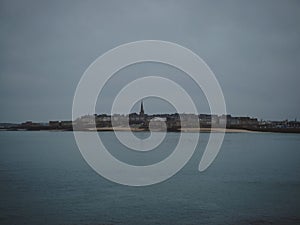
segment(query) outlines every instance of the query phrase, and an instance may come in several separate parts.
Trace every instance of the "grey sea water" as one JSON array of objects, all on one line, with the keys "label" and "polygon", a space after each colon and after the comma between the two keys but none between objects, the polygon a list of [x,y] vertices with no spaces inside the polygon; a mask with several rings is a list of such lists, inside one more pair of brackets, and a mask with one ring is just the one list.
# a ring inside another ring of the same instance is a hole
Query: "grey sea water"
[{"label": "grey sea water", "polygon": [[[177,174],[170,179],[162,183],[145,187],[131,187],[119,185],[106,180],[94,172],[83,159],[76,145],[72,132],[10,132],[2,131],[0,135],[0,224],[87,224],[91,225],[112,224],[137,225],[152,224],[292,224],[300,224],[300,134],[248,133],[236,133],[226,134],[220,153],[209,169],[202,173],[198,172],[198,164],[202,155],[209,134],[202,134],[197,150],[186,166]],[[156,162],[169,155],[177,142],[179,133],[168,133],[165,141],[158,149],[147,154],[133,152],[123,147],[111,132],[104,132],[99,135],[115,157],[133,164],[141,165]],[[137,133],[141,138],[145,138],[148,133]]]}]

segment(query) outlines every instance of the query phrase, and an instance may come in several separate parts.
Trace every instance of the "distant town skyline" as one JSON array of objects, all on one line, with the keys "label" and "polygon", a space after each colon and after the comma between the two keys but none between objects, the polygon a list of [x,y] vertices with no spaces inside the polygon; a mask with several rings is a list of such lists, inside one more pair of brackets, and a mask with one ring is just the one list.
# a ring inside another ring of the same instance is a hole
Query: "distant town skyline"
[{"label": "distant town skyline", "polygon": [[[84,71],[97,57],[118,45],[137,40],[152,39],[170,41],[189,48],[205,60],[216,76],[223,90],[228,114],[255,117],[259,119],[271,120],[300,119],[299,89],[300,79],[300,2],[291,0],[285,1],[270,0],[264,1],[174,1],[131,1],[95,1],[91,2],[77,1],[11,1],[5,0],[0,3],[1,50],[0,55],[0,122],[12,122],[62,120],[69,120],[72,116],[72,102],[76,87]],[[95,113],[110,113],[110,108],[114,98],[120,89],[130,81],[145,76],[159,75],[172,79],[186,89],[193,99],[200,113],[209,113],[207,101],[199,88],[180,71],[165,65],[147,63],[139,65],[133,65],[118,72],[109,83],[99,99]],[[161,100],[148,98],[144,100],[145,113],[151,114],[160,113],[175,113],[174,108]],[[135,105],[132,111],[139,112],[139,106]]]}]

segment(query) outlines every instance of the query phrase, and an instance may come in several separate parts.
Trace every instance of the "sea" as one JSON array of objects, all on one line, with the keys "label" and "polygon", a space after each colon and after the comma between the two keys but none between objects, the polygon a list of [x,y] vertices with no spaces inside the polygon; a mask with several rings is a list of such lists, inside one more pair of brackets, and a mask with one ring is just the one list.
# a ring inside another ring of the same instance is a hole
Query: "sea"
[{"label": "sea", "polygon": [[[146,225],[150,224],[195,225],[203,224],[208,225],[249,225],[272,224],[279,225],[300,224],[300,134],[264,133],[227,133],[220,151],[215,160],[207,170],[199,173],[198,166],[209,137],[209,133],[201,133],[197,147],[190,161],[176,174],[164,182],[148,186],[140,187],[125,186],[105,179],[93,170],[83,158],[77,146],[72,132],[44,131],[0,131],[0,225],[34,224],[91,225]],[[102,132],[98,135],[114,157],[131,164],[138,165],[150,164],[161,160],[171,154],[179,139],[179,133],[167,133],[164,141],[155,151],[143,152],[138,152],[128,149],[119,142],[113,132]],[[146,132],[139,132],[135,134],[138,138],[145,139],[150,135]],[[189,133],[184,133],[185,138],[189,138]]]}]

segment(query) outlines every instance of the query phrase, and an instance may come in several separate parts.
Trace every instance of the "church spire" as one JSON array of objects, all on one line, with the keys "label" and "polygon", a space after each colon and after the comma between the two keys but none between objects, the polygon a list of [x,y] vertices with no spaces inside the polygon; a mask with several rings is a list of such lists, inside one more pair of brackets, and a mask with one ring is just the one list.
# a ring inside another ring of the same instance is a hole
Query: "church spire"
[{"label": "church spire", "polygon": [[140,112],[140,116],[144,116],[144,112],[143,103],[143,99],[141,102]]}]

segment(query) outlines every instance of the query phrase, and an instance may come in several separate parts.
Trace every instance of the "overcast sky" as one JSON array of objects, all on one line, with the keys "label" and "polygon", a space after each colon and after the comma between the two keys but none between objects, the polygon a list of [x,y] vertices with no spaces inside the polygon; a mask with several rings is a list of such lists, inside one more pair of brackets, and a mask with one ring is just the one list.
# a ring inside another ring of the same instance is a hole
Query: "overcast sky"
[{"label": "overcast sky", "polygon": [[[192,50],[205,60],[217,77],[224,93],[228,113],[235,115],[252,116],[262,119],[300,119],[300,2],[287,0],[228,1],[104,1],[6,1],[0,0],[0,122],[19,122],[27,120],[40,121],[71,119],[72,102],[77,83],[88,66],[99,56],[114,47],[128,42],[147,39],[154,39],[175,42]],[[115,80],[99,101],[97,112],[109,112],[110,103],[120,88],[129,80],[154,73],[164,73],[174,77],[187,89],[203,112],[207,112],[206,104],[188,79],[183,74],[168,67],[147,64],[125,69],[117,74]],[[145,109],[147,113],[168,111],[168,106],[163,106],[160,101],[145,100]]]}]

